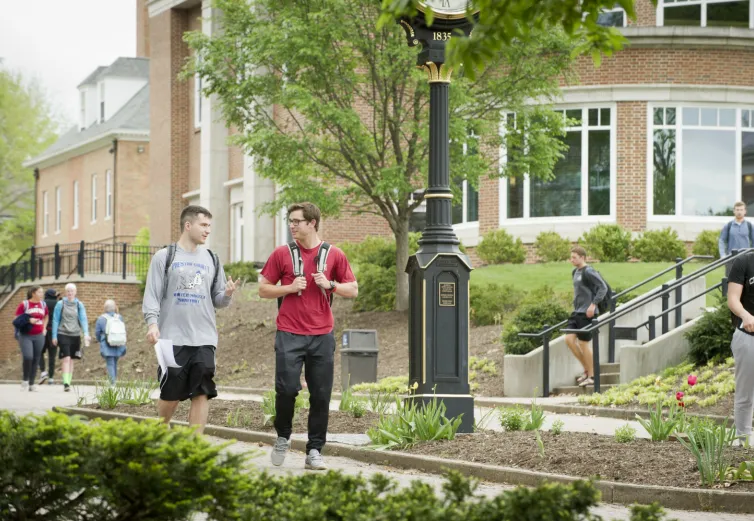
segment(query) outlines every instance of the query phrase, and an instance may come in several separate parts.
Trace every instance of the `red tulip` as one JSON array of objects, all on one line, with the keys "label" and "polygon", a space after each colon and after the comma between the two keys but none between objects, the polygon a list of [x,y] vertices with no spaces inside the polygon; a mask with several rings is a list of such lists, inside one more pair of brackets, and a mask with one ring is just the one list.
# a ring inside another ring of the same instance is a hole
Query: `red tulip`
[{"label": "red tulip", "polygon": [[676,399],[680,402],[682,399],[684,395],[684,393],[679,391],[679,392],[676,393]]},{"label": "red tulip", "polygon": [[692,374],[688,376],[688,383],[690,386],[694,386],[697,382],[697,376]]}]

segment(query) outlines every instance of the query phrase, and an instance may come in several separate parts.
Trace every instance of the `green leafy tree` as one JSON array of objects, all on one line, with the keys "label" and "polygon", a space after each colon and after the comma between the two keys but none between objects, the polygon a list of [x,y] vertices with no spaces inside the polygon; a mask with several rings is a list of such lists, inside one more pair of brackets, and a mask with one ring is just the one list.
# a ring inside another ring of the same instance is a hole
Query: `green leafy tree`
[{"label": "green leafy tree", "polygon": [[[617,29],[600,26],[597,22],[600,11],[618,6],[624,9],[628,17],[635,18],[634,0],[469,0],[470,10],[478,9],[478,15],[473,22],[472,37],[457,36],[451,39],[448,48],[448,61],[453,65],[462,64],[469,75],[473,77],[495,60],[498,53],[537,32],[554,27],[561,27],[567,35],[577,38],[581,41],[579,51],[591,53],[596,65],[600,64],[602,54],[609,55],[622,48],[626,40]],[[414,17],[420,0],[382,0],[382,12],[379,21],[380,26],[388,25],[401,16]],[[427,12],[430,25],[434,17],[431,9]]]},{"label": "green leafy tree", "polygon": [[32,170],[23,166],[24,162],[45,149],[56,139],[57,126],[51,115],[50,107],[43,92],[35,82],[25,80],[20,74],[7,70],[0,65],[0,265],[10,262],[34,242],[34,178]]},{"label": "green leafy tree", "polygon": [[[257,173],[274,181],[280,189],[278,197],[262,209],[272,214],[292,201],[309,200],[319,205],[327,216],[337,216],[342,212],[372,215],[387,222],[396,239],[396,309],[408,308],[408,280],[404,271],[408,258],[409,219],[421,202],[411,194],[424,188],[428,169],[428,116],[429,88],[425,74],[416,69],[417,48],[407,47],[404,30],[395,23],[376,28],[380,4],[371,0],[255,0],[215,0],[222,17],[222,32],[212,37],[196,32],[185,37],[200,59],[189,65],[186,74],[198,73],[202,77],[206,95],[215,95],[227,125],[240,130],[233,141],[256,159]],[[563,119],[542,106],[533,106],[525,101],[535,98],[547,103],[558,91],[557,78],[567,74],[576,44],[561,30],[532,31],[514,45],[503,48],[475,80],[456,73],[450,93],[451,183],[457,197],[462,179],[475,188],[483,176],[528,175],[547,179],[565,147],[557,137],[563,134]],[[516,112],[519,123],[507,133],[511,166],[497,167],[501,111]]]}]

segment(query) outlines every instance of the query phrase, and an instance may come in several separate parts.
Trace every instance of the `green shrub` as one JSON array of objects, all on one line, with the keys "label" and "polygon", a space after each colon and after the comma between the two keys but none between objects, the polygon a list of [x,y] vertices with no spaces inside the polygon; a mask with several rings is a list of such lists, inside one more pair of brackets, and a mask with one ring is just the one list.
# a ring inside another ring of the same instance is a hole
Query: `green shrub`
[{"label": "green shrub", "polygon": [[526,257],[526,250],[520,238],[514,239],[506,230],[498,229],[487,233],[477,247],[477,254],[486,264],[495,264],[510,263],[519,264],[524,262]]},{"label": "green shrub", "polygon": [[137,233],[132,246],[134,252],[133,259],[133,271],[135,272],[139,289],[143,296],[146,284],[146,279],[149,267],[151,263],[150,247],[150,231],[149,227],[142,227]]},{"label": "green shrub", "polygon": [[501,324],[507,316],[516,309],[524,296],[522,292],[511,285],[499,285],[494,283],[483,285],[475,284],[470,287],[470,293],[471,319],[475,325],[479,326]]},{"label": "green shrub", "polygon": [[571,242],[567,239],[560,236],[557,232],[551,231],[545,231],[538,234],[535,240],[535,246],[538,257],[545,262],[556,262],[565,261],[570,258]]},{"label": "green shrub", "polygon": [[[619,297],[616,304],[619,305],[624,304],[632,300],[640,295],[637,291],[633,291]],[[626,288],[621,287],[617,286],[612,289],[613,293],[617,295],[618,294],[623,292]]]},{"label": "green shrub", "polygon": [[452,419],[446,417],[446,404],[435,397],[428,403],[422,403],[415,400],[402,400],[396,396],[395,401],[396,410],[394,414],[381,415],[378,425],[369,429],[367,433],[372,443],[372,447],[377,449],[400,448],[409,447],[419,442],[441,440],[453,440],[462,420],[462,414]]},{"label": "green shrub", "polygon": [[720,234],[720,230],[704,230],[697,235],[692,250],[692,255],[711,255],[716,259],[720,259],[718,244]]},{"label": "green shrub", "polygon": [[501,426],[508,432],[519,431],[524,429],[529,420],[529,413],[524,408],[519,405],[511,408],[501,408],[499,414]]},{"label": "green shrub", "polygon": [[731,313],[727,306],[727,302],[722,296],[718,295],[718,301],[714,311],[705,311],[702,316],[685,335],[690,345],[689,358],[695,365],[703,365],[709,361],[720,362],[733,355],[730,346],[734,329],[731,320]]},{"label": "green shrub", "polygon": [[616,441],[620,443],[628,443],[633,442],[636,438],[636,429],[629,424],[625,424],[625,425],[616,429],[614,435]]},{"label": "green shrub", "polygon": [[233,280],[240,279],[246,282],[257,282],[258,278],[258,274],[257,270],[252,262],[246,262],[238,261],[240,262],[229,263],[224,265],[224,269],[226,277],[231,276]]},{"label": "green shrub", "polygon": [[570,308],[572,306],[573,296],[573,292],[556,292],[554,288],[546,284],[529,291],[521,302],[521,306],[536,304],[539,304],[543,302],[554,302],[566,308]]},{"label": "green shrub", "polygon": [[224,450],[225,445],[213,444],[187,428],[175,427],[171,429],[157,421],[136,422],[129,420],[83,422],[78,418],[56,413],[46,415],[18,417],[8,412],[0,412],[0,453],[3,463],[0,473],[0,519],[40,519],[39,511],[46,510],[45,520],[79,519],[112,521],[126,519],[184,520],[199,512],[205,512],[209,519],[231,519],[240,506],[239,500],[245,475],[242,471],[246,456]]},{"label": "green shrub", "polygon": [[685,258],[687,253],[684,243],[680,240],[676,231],[669,227],[661,230],[649,230],[642,233],[640,237],[635,240],[633,246],[633,256],[644,262],[651,262],[674,261],[678,258]]},{"label": "green shrub", "polygon": [[558,435],[562,433],[563,431],[564,425],[564,421],[560,419],[557,419],[552,422],[551,426],[550,431],[553,435]]},{"label": "green shrub", "polygon": [[378,382],[367,382],[353,385],[350,389],[354,392],[379,392],[388,394],[407,393],[408,381],[408,376],[392,376],[380,379]]},{"label": "green shrub", "polygon": [[587,232],[583,234],[579,241],[581,245],[585,248],[589,257],[598,259],[604,262],[625,262],[628,258],[630,254],[631,242],[631,233],[620,226],[616,224],[598,224]]},{"label": "green shrub", "polygon": [[[537,304],[530,304],[522,306],[516,315],[503,329],[502,340],[506,354],[525,354],[535,349],[543,343],[541,338],[527,338],[519,337],[518,333],[524,332],[535,333],[541,331],[544,325],[552,326],[568,318],[570,314],[564,307],[554,302],[543,301]],[[557,331],[552,335],[552,339],[558,335]]]},{"label": "green shrub", "polygon": [[[364,240],[358,243],[342,243],[339,246],[349,259],[349,263],[358,271],[362,265],[369,264],[376,265],[386,269],[396,266],[396,246],[394,236],[367,236]],[[415,254],[419,246],[418,242],[421,237],[421,233],[409,233],[409,256]],[[405,265],[401,269],[405,269]]]},{"label": "green shrub", "polygon": [[396,269],[394,265],[388,268],[385,268],[375,264],[361,264],[358,272],[359,292],[357,297],[354,301],[353,310],[358,312],[375,311],[390,311],[395,309],[396,293]]}]

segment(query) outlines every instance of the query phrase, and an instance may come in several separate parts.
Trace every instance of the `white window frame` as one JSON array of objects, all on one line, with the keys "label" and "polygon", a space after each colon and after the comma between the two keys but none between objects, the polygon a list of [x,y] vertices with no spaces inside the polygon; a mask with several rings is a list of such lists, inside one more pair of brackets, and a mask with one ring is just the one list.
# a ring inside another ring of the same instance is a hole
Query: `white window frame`
[{"label": "white window frame", "polygon": [[56,219],[55,234],[59,234],[61,232],[62,220],[61,195],[61,189],[58,185],[55,189],[56,209]]},{"label": "white window frame", "polygon": [[[686,5],[701,5],[700,23],[699,27],[707,27],[707,5],[713,3],[728,3],[732,0],[681,0],[673,2],[666,2],[666,0],[658,0],[656,11],[656,23],[658,27],[664,26],[664,10],[665,6]],[[749,27],[750,29],[754,28],[754,0],[749,0]],[[696,26],[688,26],[691,27],[698,27]]]},{"label": "white window frame", "polygon": [[[468,193],[469,183],[465,178],[462,183],[462,218],[461,222],[455,224],[452,226],[461,228],[466,227],[478,227],[479,219],[479,206],[477,203],[477,219],[473,221],[468,220]],[[462,146],[462,152],[464,156],[467,154],[468,148],[468,143],[464,142]],[[469,138],[479,138],[473,131],[469,134]],[[479,197],[479,190],[477,187],[477,202]]]},{"label": "white window frame", "polygon": [[72,229],[78,229],[79,225],[79,212],[80,208],[79,197],[79,182],[74,180],[73,185],[73,224]]},{"label": "white window frame", "polygon": [[112,217],[112,202],[113,198],[112,185],[112,171],[108,169],[106,172],[106,209],[105,220],[110,220]]},{"label": "white window frame", "polygon": [[197,72],[194,76],[194,129],[201,129],[202,123],[202,107],[203,103],[202,96],[202,82],[201,77]]},{"label": "white window frame", "polygon": [[[754,106],[749,106],[745,104],[701,103],[689,103],[649,102],[647,106],[647,174],[646,182],[647,190],[647,220],[655,222],[673,222],[686,223],[703,221],[712,224],[721,224],[729,221],[732,216],[683,215],[683,148],[682,129],[689,128],[703,130],[735,130],[735,154],[736,158],[735,169],[735,198],[731,203],[742,199],[742,170],[741,159],[742,137],[741,110],[754,110]],[[675,203],[676,215],[654,214],[653,208],[654,184],[654,133],[655,129],[670,129],[675,130],[676,134],[675,152],[676,156]],[[683,108],[696,108],[731,109],[735,110],[735,125],[731,127],[692,125],[683,125]],[[676,108],[676,117],[674,125],[654,125],[654,108]]]},{"label": "white window frame", "polygon": [[91,179],[91,222],[92,224],[96,223],[97,219],[97,174],[92,174]]},{"label": "white window frame", "polygon": [[622,7],[615,7],[611,9],[603,9],[599,12],[602,13],[623,12],[623,25],[621,26],[614,26],[616,27],[627,27],[628,23],[628,20],[627,15],[625,11]]},{"label": "white window frame", "polygon": [[48,192],[44,191],[42,195],[43,201],[43,232],[42,236],[47,238],[49,230],[49,215],[48,196]]},{"label": "white window frame", "polygon": [[231,256],[232,262],[236,262],[243,261],[243,226],[244,222],[243,211],[243,202],[232,204],[231,209],[232,220],[231,233]]},{"label": "white window frame", "polygon": [[105,83],[104,81],[99,84],[99,90],[98,88],[99,96],[99,102],[98,107],[99,115],[98,119],[100,123],[104,123],[106,119],[105,114]]},{"label": "white window frame", "polygon": [[[582,148],[581,167],[581,215],[575,216],[557,216],[558,223],[581,223],[614,222],[617,214],[617,126],[618,114],[616,102],[587,104],[559,105],[552,109],[556,111],[582,110],[581,125],[576,127],[567,127],[567,130],[580,131]],[[610,211],[608,215],[588,215],[588,189],[589,185],[588,168],[588,132],[594,130],[610,130]],[[499,221],[501,226],[505,223],[513,224],[536,223],[551,223],[554,217],[550,216],[540,217],[530,217],[530,178],[526,176],[522,179],[516,179],[524,183],[523,192],[523,217],[508,218],[508,177],[499,178]],[[588,109],[610,109],[610,125],[588,126]],[[505,140],[506,126],[504,112],[499,129],[503,138],[500,150],[500,156],[501,174],[503,166],[508,160]]]}]

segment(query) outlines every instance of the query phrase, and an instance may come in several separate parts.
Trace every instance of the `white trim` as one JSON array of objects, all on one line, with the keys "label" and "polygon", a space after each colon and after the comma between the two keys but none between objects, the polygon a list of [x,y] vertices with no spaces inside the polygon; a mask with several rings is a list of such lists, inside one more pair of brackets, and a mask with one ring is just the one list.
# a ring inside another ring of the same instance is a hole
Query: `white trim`
[{"label": "white trim", "polygon": [[61,199],[62,195],[60,186],[55,186],[56,208],[56,216],[55,214],[56,223],[55,232],[60,233],[62,226],[62,212]]},{"label": "white trim", "polygon": [[[685,28],[707,28],[707,20],[708,22],[707,9],[708,5],[712,3],[729,3],[734,0],[693,0],[693,1],[674,3],[666,5],[670,7],[685,5],[700,5],[700,21],[699,25],[689,26],[679,26]],[[657,5],[657,20],[656,22],[658,27],[664,27],[664,14],[665,0],[658,0]],[[754,28],[754,17],[752,17],[752,11],[754,8],[754,0],[749,0],[749,29]],[[721,27],[713,26],[715,29],[720,28],[726,29],[726,26]],[[739,26],[734,28],[741,29]]]},{"label": "white trim", "polygon": [[478,245],[481,239],[479,231],[479,221],[472,221],[453,225],[454,232],[463,245],[467,247],[474,247]]},{"label": "white trim", "polygon": [[74,179],[73,186],[73,224],[72,229],[78,229],[79,225],[80,199],[79,198],[79,181]]},{"label": "white trim", "polygon": [[202,125],[202,113],[204,102],[204,98],[202,94],[202,81],[200,75],[196,73],[193,78],[194,89],[193,90],[194,101],[193,105],[194,127],[195,130],[201,129]]},{"label": "white trim", "polygon": [[235,178],[225,182],[223,184],[224,187],[231,187],[237,185],[242,185],[244,181],[243,177],[238,177],[240,178]]},{"label": "white trim", "polygon": [[40,169],[49,167],[76,156],[81,155],[104,146],[111,146],[113,139],[141,142],[149,142],[149,130],[139,130],[116,129],[104,132],[84,141],[77,143],[59,151],[41,155],[26,161],[23,164],[24,168],[38,167]]},{"label": "white trim", "polygon": [[[663,84],[647,84],[633,85],[623,84],[606,86],[583,86],[565,87],[561,89],[562,93],[556,103],[561,104],[577,104],[582,105],[612,102],[631,101],[649,101],[669,103],[727,103],[754,104],[754,87],[746,86],[722,86],[681,84],[677,85]],[[537,100],[531,103],[539,103]]]},{"label": "white trim", "polygon": [[184,193],[181,197],[184,199],[188,199],[198,197],[201,195],[201,189],[198,189]]},{"label": "white trim", "polygon": [[[629,40],[629,47],[634,48],[661,47],[666,48],[696,47],[713,48],[717,47],[736,48],[749,48],[754,46],[754,35],[749,28],[735,27],[670,26],[669,26],[630,26],[618,30]],[[663,18],[658,16],[658,22]]]},{"label": "white trim", "polygon": [[105,220],[110,220],[112,217],[112,204],[113,200],[112,179],[112,170],[108,169],[106,172],[106,209]]},{"label": "white trim", "polygon": [[149,15],[149,17],[154,17],[171,9],[178,8],[182,8],[187,9],[201,4],[201,0],[148,0],[147,4]]}]

